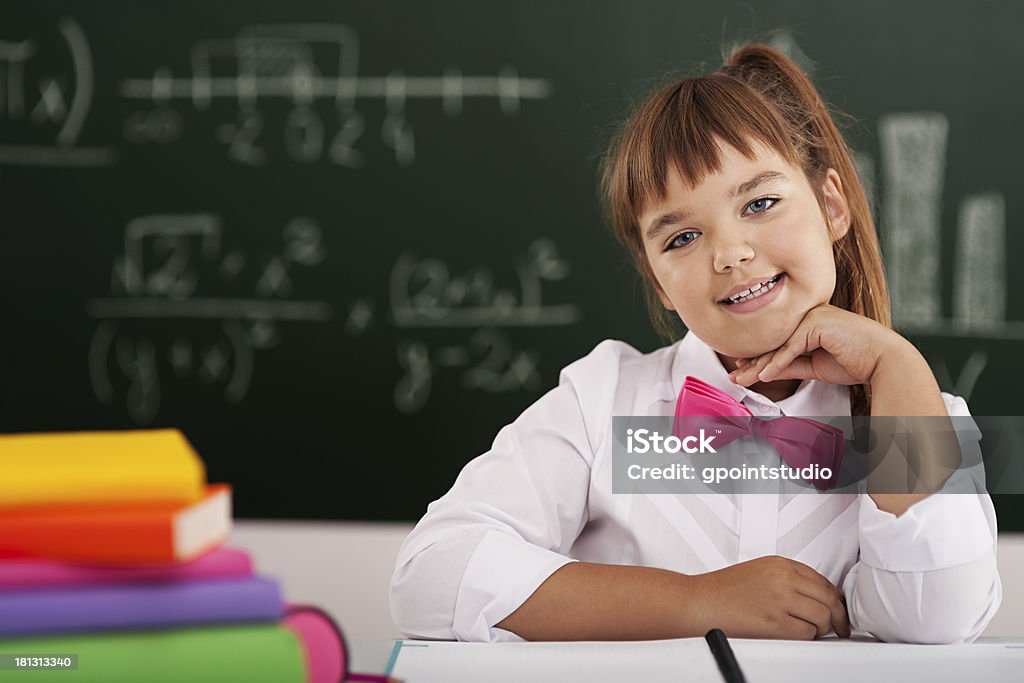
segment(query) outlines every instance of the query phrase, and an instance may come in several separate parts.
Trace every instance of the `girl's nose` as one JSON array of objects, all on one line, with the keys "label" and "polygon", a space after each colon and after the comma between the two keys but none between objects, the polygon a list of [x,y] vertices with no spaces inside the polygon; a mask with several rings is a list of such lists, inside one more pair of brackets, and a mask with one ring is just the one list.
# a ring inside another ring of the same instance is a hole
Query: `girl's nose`
[{"label": "girl's nose", "polygon": [[756,256],[752,247],[745,239],[735,239],[731,240],[720,240],[715,247],[713,259],[716,272],[724,273],[729,269],[743,263],[751,261]]}]

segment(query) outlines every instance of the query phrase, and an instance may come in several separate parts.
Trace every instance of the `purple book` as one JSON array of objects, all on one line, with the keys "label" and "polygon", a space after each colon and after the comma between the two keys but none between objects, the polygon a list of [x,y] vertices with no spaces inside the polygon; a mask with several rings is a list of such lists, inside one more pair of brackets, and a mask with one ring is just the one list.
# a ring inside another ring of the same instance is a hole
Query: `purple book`
[{"label": "purple book", "polygon": [[278,621],[284,616],[285,610],[279,585],[272,579],[261,577],[239,578],[152,584],[127,584],[68,589],[23,590],[16,593],[0,593],[0,637],[13,637],[77,631],[126,630],[219,623]]}]

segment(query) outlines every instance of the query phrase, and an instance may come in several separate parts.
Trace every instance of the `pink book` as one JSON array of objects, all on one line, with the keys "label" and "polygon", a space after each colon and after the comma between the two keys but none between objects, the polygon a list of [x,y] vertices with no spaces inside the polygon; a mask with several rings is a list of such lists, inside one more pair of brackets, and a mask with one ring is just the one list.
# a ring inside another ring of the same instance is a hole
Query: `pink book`
[{"label": "pink book", "polygon": [[371,674],[353,672],[348,669],[349,655],[344,637],[338,625],[325,611],[313,606],[288,604],[286,608],[286,615],[282,622],[285,627],[294,632],[300,641],[304,652],[307,672],[306,683],[329,683],[362,681],[369,683],[390,683],[394,680],[385,675]]},{"label": "pink book", "polygon": [[71,564],[54,561],[30,559],[0,559],[0,591],[30,588],[75,587],[107,584],[179,581],[188,581],[200,579],[250,577],[253,573],[252,561],[247,552],[236,548],[220,547],[188,563],[159,565],[131,566],[98,566]]}]

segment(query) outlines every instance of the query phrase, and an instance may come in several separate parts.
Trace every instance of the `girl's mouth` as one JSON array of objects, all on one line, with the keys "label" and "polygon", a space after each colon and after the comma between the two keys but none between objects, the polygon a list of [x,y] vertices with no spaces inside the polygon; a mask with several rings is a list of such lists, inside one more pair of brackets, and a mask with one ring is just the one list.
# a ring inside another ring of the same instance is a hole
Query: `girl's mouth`
[{"label": "girl's mouth", "polygon": [[754,311],[768,305],[778,297],[785,280],[785,273],[780,273],[744,296],[721,301],[720,304],[727,308],[730,312],[743,313]]}]

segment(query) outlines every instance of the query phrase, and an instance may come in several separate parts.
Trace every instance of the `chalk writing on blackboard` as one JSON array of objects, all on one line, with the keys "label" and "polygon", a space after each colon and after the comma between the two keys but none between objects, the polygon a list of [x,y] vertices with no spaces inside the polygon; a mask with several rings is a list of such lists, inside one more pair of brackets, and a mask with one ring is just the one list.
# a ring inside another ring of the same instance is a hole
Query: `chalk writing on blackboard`
[{"label": "chalk writing on blackboard", "polygon": [[988,352],[982,348],[973,350],[955,379],[952,375],[947,360],[940,355],[929,359],[929,363],[932,368],[941,387],[953,394],[963,397],[966,401],[970,400],[977,382],[988,363]]},{"label": "chalk writing on blackboard", "polygon": [[[3,123],[4,137],[13,134],[15,138],[0,140],[0,165],[66,166],[79,167],[106,166],[116,162],[117,151],[108,147],[88,147],[79,145],[79,139],[93,103],[94,71],[89,43],[81,26],[73,18],[65,17],[58,22],[59,41],[43,41],[31,39],[0,40],[0,119]],[[57,67],[52,66],[55,55],[70,54],[70,63]],[[35,68],[41,57],[47,58],[42,67]]]},{"label": "chalk writing on blackboard", "polygon": [[[320,266],[327,254],[320,228],[314,220],[299,216],[283,227],[281,250],[254,260],[239,250],[223,250],[221,221],[215,214],[165,214],[144,216],[130,221],[124,232],[123,251],[115,257],[111,273],[111,297],[90,299],[86,307],[88,315],[98,321],[90,345],[88,362],[93,390],[100,403],[112,404],[121,396],[131,419],[140,424],[151,423],[160,412],[164,377],[216,387],[227,403],[240,403],[248,392],[254,369],[255,351],[275,347],[283,341],[282,323],[324,323],[332,320],[332,307],[324,301],[295,299],[294,272]],[[183,336],[175,322],[182,319],[200,321]],[[217,295],[218,290],[246,296]]]},{"label": "chalk writing on blackboard", "polygon": [[515,266],[518,289],[498,287],[494,283],[494,274],[489,268],[474,268],[460,275],[452,275],[444,262],[435,258],[418,258],[410,253],[401,253],[392,269],[389,288],[392,320],[397,327],[477,327],[482,325],[529,326],[569,325],[579,320],[579,307],[573,304],[553,305],[543,303],[544,283],[557,281],[569,276],[569,264],[559,256],[556,245],[549,239],[538,239],[529,246],[526,258]]},{"label": "chalk writing on blackboard", "polygon": [[543,386],[538,367],[540,356],[536,349],[515,349],[507,331],[493,328],[481,328],[474,331],[465,344],[444,345],[432,350],[426,343],[404,339],[397,345],[397,355],[402,374],[394,388],[394,405],[401,413],[414,413],[422,409],[429,399],[433,380],[436,372],[449,368],[461,370],[461,387],[466,391],[480,390],[490,393],[508,392],[522,389],[535,392]]},{"label": "chalk writing on blackboard", "polygon": [[1007,320],[1006,214],[1004,197],[996,191],[986,191],[961,198],[957,220],[951,313],[944,313],[942,295],[942,214],[949,123],[946,115],[936,112],[912,112],[886,115],[879,120],[883,206],[881,227],[892,300],[894,325],[908,331],[923,334],[999,339],[1024,339],[1024,322]]},{"label": "chalk writing on blackboard", "polygon": [[[185,136],[181,115],[172,108],[174,102],[186,102],[199,112],[209,109],[213,100],[233,100],[238,106],[238,120],[218,125],[215,138],[225,146],[231,161],[259,167],[269,162],[266,139],[283,135],[287,156],[292,162],[307,164],[324,159],[337,166],[359,168],[365,161],[357,145],[369,125],[355,104],[360,100],[383,100],[386,112],[378,127],[381,140],[391,149],[398,165],[407,166],[415,163],[416,148],[414,130],[405,105],[411,100],[439,100],[446,114],[457,117],[462,111],[464,100],[471,98],[494,98],[505,115],[516,115],[525,100],[547,99],[554,88],[546,79],[521,77],[514,66],[505,66],[494,75],[468,75],[452,65],[437,76],[408,75],[399,68],[379,77],[358,74],[359,42],[356,30],[342,24],[302,24],[255,25],[242,28],[235,37],[197,41],[190,48],[190,75],[176,78],[168,67],[157,67],[150,78],[125,78],[119,87],[122,98],[149,103],[153,108],[132,112],[125,121],[124,136],[130,143],[169,143]],[[270,123],[260,105],[264,100],[289,100],[292,106],[283,123]],[[333,101],[334,111],[329,121],[313,106],[319,100]]]},{"label": "chalk writing on blackboard", "polygon": [[[894,327],[903,333],[932,336],[1024,340],[1024,322],[1007,320],[1006,212],[1003,194],[989,190],[961,198],[957,219],[952,285],[952,312],[944,312],[942,269],[942,216],[949,123],[945,115],[934,111],[885,114],[879,121],[882,191],[880,230],[891,297]],[[939,356],[928,358],[942,388],[968,400],[989,360],[985,347],[975,347],[955,379],[946,359]],[[873,205],[877,200],[874,180],[875,162],[868,154],[857,156],[858,169]]]},{"label": "chalk writing on blackboard", "polygon": [[[520,390],[537,391],[542,385],[538,369],[540,354],[534,349],[516,348],[507,328],[567,326],[577,323],[582,316],[579,307],[573,304],[549,304],[544,301],[544,285],[567,279],[571,265],[560,255],[553,239],[541,238],[532,242],[514,268],[516,286],[498,286],[493,268],[477,266],[460,273],[453,273],[445,261],[432,257],[419,257],[407,252],[399,255],[391,271],[389,286],[390,318],[394,326],[408,332],[425,328],[463,331],[462,342],[433,346],[403,334],[395,350],[402,374],[394,389],[394,405],[402,413],[413,413],[422,409],[428,401],[436,373],[447,370],[459,372],[462,390],[498,393]],[[361,300],[350,311],[350,331],[364,329],[372,314],[369,302]]]}]

